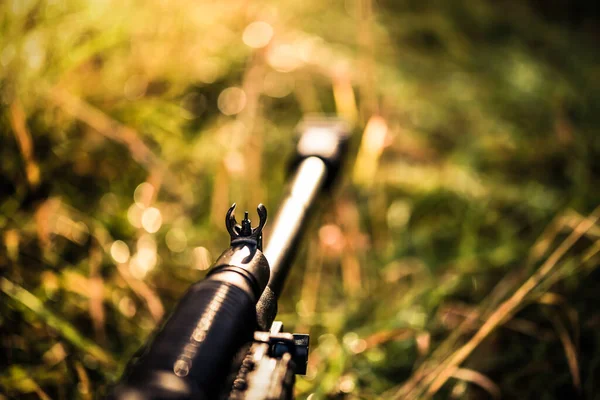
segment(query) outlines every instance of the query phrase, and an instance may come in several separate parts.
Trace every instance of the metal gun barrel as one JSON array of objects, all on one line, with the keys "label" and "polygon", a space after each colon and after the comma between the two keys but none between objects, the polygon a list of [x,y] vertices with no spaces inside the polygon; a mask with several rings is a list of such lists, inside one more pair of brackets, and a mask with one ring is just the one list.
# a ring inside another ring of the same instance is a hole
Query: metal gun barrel
[{"label": "metal gun barrel", "polygon": [[331,187],[343,160],[350,128],[344,121],[336,118],[307,118],[297,127],[301,133],[294,165],[295,174],[273,223],[273,227],[264,253],[271,267],[270,280],[257,305],[257,314],[259,325],[262,329],[268,330],[276,315],[277,309],[277,300],[281,293],[288,275],[310,212],[319,194]]},{"label": "metal gun barrel", "polygon": [[290,268],[292,259],[295,254],[302,229],[306,222],[310,207],[319,193],[325,180],[327,168],[324,162],[316,157],[309,157],[301,162],[291,184],[289,194],[283,202],[276,216],[270,239],[264,253],[271,268],[271,275],[268,286],[279,297]]}]

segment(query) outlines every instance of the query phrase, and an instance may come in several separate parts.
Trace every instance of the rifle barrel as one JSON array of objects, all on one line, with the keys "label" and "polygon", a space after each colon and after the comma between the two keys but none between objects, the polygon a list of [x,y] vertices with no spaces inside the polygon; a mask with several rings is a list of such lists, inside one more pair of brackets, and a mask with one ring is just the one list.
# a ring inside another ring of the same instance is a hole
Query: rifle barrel
[{"label": "rifle barrel", "polygon": [[324,184],[327,172],[327,165],[320,159],[313,156],[302,161],[298,167],[296,174],[290,186],[289,193],[283,202],[275,218],[274,226],[271,232],[270,239],[264,253],[270,265],[271,272],[268,285],[278,298],[280,294],[294,257],[303,228],[307,220],[307,215],[311,206],[314,202]]},{"label": "rifle barrel", "polygon": [[320,194],[331,187],[340,168],[346,151],[350,128],[345,121],[335,118],[307,118],[297,127],[301,134],[297,149],[294,178],[288,187],[288,191],[276,216],[264,255],[270,264],[270,277],[269,282],[257,305],[257,315],[260,327],[265,330],[269,329],[277,313],[277,301],[283,289],[311,210]]}]

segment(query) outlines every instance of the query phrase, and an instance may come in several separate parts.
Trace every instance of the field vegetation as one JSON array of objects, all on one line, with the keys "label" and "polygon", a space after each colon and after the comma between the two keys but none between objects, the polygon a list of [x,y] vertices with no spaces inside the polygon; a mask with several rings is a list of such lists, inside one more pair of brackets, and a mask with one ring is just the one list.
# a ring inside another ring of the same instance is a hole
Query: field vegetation
[{"label": "field vegetation", "polygon": [[312,334],[309,373],[297,383],[297,397],[314,399],[537,398],[597,398],[600,388],[600,269],[600,208],[600,72],[596,8],[584,1],[390,0],[281,1],[203,0],[5,0],[0,7],[0,398],[85,399],[101,397],[132,355],[186,289],[203,275],[229,241],[222,221],[231,202],[252,211],[262,201],[273,215],[284,192],[287,164],[294,149],[294,127],[305,114],[324,113],[344,117],[354,126],[350,158],[335,193],[322,201],[288,282],[279,317],[290,330]]}]

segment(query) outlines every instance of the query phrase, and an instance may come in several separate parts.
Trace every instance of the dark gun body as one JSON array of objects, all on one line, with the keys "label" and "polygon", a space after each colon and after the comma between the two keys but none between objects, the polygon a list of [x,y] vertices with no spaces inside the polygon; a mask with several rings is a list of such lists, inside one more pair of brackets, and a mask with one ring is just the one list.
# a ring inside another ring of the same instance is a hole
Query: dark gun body
[{"label": "dark gun body", "polygon": [[207,399],[225,398],[244,399],[285,399],[293,397],[294,372],[305,373],[308,350],[308,336],[281,333],[282,324],[273,322],[277,312],[277,299],[281,293],[309,213],[320,193],[330,187],[340,167],[349,130],[342,121],[335,119],[314,119],[306,121],[298,127],[302,133],[294,166],[295,174],[275,221],[268,247],[262,253],[262,229],[266,221],[266,209],[259,204],[260,225],[255,228],[251,228],[247,213],[241,225],[237,224],[234,214],[235,204],[227,211],[226,224],[231,237],[231,246],[218,258],[205,279],[191,286],[168,319],[144,348],[139,351],[130,362],[122,378],[109,397],[113,399]]}]

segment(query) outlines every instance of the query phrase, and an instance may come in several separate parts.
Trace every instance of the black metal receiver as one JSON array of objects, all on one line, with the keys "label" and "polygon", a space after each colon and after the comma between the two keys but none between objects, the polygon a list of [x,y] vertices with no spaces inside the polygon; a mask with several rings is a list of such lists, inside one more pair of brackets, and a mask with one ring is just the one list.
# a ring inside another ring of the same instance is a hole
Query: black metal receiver
[{"label": "black metal receiver", "polygon": [[239,225],[235,218],[235,204],[228,210],[225,221],[230,237],[230,247],[221,254],[204,280],[192,285],[165,323],[155,334],[152,340],[135,355],[128,365],[121,380],[114,388],[108,398],[137,400],[156,399],[292,399],[295,374],[306,374],[309,340],[308,335],[283,333],[281,322],[273,322],[277,311],[277,300],[280,295],[309,212],[320,192],[330,186],[340,166],[348,133],[347,125],[338,119],[310,119],[299,125],[302,133],[295,162],[295,174],[288,193],[276,218],[269,245],[263,255],[262,248],[262,230],[267,220],[267,210],[261,203],[258,207],[259,225],[253,228],[247,212]]}]

